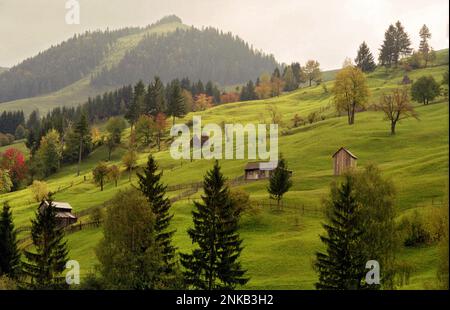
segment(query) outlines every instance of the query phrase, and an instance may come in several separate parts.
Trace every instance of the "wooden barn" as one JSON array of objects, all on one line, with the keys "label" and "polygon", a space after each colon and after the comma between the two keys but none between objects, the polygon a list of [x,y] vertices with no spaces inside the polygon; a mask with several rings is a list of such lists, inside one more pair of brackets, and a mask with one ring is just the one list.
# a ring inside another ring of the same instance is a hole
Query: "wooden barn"
[{"label": "wooden barn", "polygon": [[[272,173],[273,170],[277,168],[279,162],[275,161],[271,161],[273,162],[248,162],[244,170],[245,174],[245,180],[255,180],[266,179],[270,177]],[[290,174],[293,172],[289,170]]]},{"label": "wooden barn", "polygon": [[332,157],[333,159],[333,163],[334,175],[337,176],[342,175],[342,174],[350,169],[352,169],[356,168],[357,164],[357,157],[344,147],[342,147],[334,153]]},{"label": "wooden barn", "polygon": [[[56,213],[56,218],[59,226],[65,227],[77,222],[77,218],[76,216],[72,214],[72,208],[70,204],[69,203],[61,202],[53,202],[53,206],[55,207]],[[49,205],[48,201],[44,201],[40,204],[39,209],[40,211],[49,206]]]}]

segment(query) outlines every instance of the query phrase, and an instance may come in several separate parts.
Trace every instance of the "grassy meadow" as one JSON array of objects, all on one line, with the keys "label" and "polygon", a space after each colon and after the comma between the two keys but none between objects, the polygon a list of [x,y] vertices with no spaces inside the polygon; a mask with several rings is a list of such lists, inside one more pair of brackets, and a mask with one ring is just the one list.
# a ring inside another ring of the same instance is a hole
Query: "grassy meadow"
[{"label": "grassy meadow", "polygon": [[[318,237],[324,232],[321,226],[323,219],[321,200],[328,194],[333,175],[331,155],[343,145],[358,156],[358,165],[360,169],[371,163],[377,164],[385,176],[393,180],[397,191],[396,206],[399,218],[415,210],[425,213],[440,206],[432,203],[443,199],[448,181],[449,139],[448,124],[449,118],[448,101],[441,97],[428,106],[414,103],[420,118],[403,120],[397,125],[397,135],[391,137],[388,123],[380,112],[369,111],[357,113],[354,126],[348,126],[346,117],[337,117],[330,100],[333,81],[327,81],[324,85],[309,87],[266,100],[225,104],[195,114],[202,116],[202,123],[256,123],[269,121],[268,106],[275,105],[282,115],[283,122],[279,140],[279,150],[288,161],[289,169],[293,170],[293,186],[285,197],[287,205],[281,212],[273,210],[269,206],[260,207],[256,214],[244,215],[241,221],[240,232],[243,239],[242,265],[247,270],[250,280],[244,289],[313,289],[317,277],[312,267],[315,252],[323,248]],[[99,147],[81,164],[81,175],[77,178],[75,165],[65,166],[56,174],[46,180],[52,191],[58,191],[54,200],[70,202],[76,213],[100,206],[120,190],[129,187],[128,173],[124,171],[118,187],[108,182],[103,192],[92,181],[92,170],[99,161],[108,159],[106,147]],[[206,172],[214,163],[207,160],[181,161],[172,159],[166,146],[161,152],[151,150],[164,172],[164,183],[175,185],[201,181]],[[397,255],[415,267],[409,283],[402,288],[410,289],[426,289],[435,282],[437,267],[437,246],[425,246],[418,248],[405,248]],[[91,228],[67,235],[71,258],[80,261],[83,276],[92,270],[96,263],[95,248],[102,236],[102,228]],[[189,251],[192,245],[186,231],[191,225],[192,200],[184,199],[174,203],[172,210],[174,217],[171,225],[177,230],[173,241],[181,252]],[[0,202],[6,200],[12,205],[16,228],[28,226],[38,204],[33,201],[29,188],[0,196]],[[378,69],[367,76],[371,92],[370,103],[376,103],[382,93],[397,87],[404,74],[401,69],[390,71]],[[433,75],[439,82],[448,67],[448,50],[438,53],[441,65],[409,72],[408,76],[413,80],[423,75]],[[250,194],[253,201],[268,201],[267,187],[268,181],[256,181],[238,186]],[[243,175],[246,160],[221,160],[222,172],[230,179]],[[320,111],[327,119],[295,128],[290,128],[292,117],[297,113],[304,118],[312,111]],[[110,164],[120,164],[125,148],[118,148],[113,154]],[[149,152],[140,152],[138,164],[143,166]],[[184,123],[192,119],[193,113],[176,122]],[[24,151],[23,142],[13,146]],[[199,192],[189,197],[193,199],[201,197]],[[21,232],[19,238],[27,237],[28,232]],[[168,192],[170,197],[176,196],[179,192]],[[79,219],[84,222],[89,220],[86,215]],[[124,142],[129,134],[128,128],[124,135]],[[136,177],[132,176],[132,183],[136,185]]]}]

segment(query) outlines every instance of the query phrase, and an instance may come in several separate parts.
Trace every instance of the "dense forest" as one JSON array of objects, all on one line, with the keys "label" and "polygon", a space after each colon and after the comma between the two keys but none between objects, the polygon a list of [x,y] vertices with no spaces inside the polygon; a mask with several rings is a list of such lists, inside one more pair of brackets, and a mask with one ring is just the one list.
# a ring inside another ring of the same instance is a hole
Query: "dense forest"
[{"label": "dense forest", "polygon": [[62,88],[80,79],[90,73],[99,64],[114,42],[120,37],[140,31],[140,28],[126,28],[120,30],[112,31],[108,30],[104,31],[86,32],[80,35],[76,35],[70,39],[41,53],[34,57],[27,59],[21,63],[13,67],[8,71],[1,73],[0,78],[0,102],[4,102],[12,100],[30,97],[48,93]]},{"label": "dense forest", "polygon": [[213,28],[206,28],[202,30],[192,28],[185,30],[179,29],[172,33],[165,35],[150,35],[143,39],[135,49],[127,53],[117,66],[104,70],[92,78],[92,84],[97,86],[134,84],[140,80],[147,82],[155,75],[160,77],[163,82],[167,82],[172,79],[187,76],[194,80],[212,81],[222,85],[229,85],[241,83],[259,75],[264,72],[272,72],[278,64],[272,55],[267,55],[255,50],[240,38],[229,33],[225,33]]}]

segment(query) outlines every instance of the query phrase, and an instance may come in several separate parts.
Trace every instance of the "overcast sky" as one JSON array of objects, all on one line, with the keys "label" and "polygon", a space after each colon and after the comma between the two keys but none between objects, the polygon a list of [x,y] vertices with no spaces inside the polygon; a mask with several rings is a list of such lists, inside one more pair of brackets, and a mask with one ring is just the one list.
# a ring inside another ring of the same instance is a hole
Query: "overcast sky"
[{"label": "overcast sky", "polygon": [[421,26],[426,23],[432,32],[431,44],[435,49],[448,48],[448,0],[289,0],[117,0],[78,0],[81,8],[81,25],[66,25],[65,20],[65,0],[0,0],[0,66],[10,67],[31,56],[82,31],[108,28],[113,29],[128,26],[145,26],[166,15],[177,14],[185,24],[197,26],[212,26],[236,34],[257,48],[274,55],[279,62],[305,61],[309,59],[317,59],[324,69],[339,68],[346,57],[354,58],[357,48],[364,39],[376,55],[385,31],[389,24],[399,20],[403,23],[412,40],[414,47],[418,45],[418,33]]}]

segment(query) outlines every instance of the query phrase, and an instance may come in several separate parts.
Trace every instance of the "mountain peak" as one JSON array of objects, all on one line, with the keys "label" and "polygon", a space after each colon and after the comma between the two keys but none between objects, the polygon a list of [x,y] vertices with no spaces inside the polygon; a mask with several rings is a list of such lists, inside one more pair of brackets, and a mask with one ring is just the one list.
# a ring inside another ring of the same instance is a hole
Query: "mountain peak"
[{"label": "mountain peak", "polygon": [[179,17],[173,14],[171,15],[169,15],[165,16],[155,23],[155,24],[160,25],[160,24],[175,23],[182,23],[182,19]]}]

